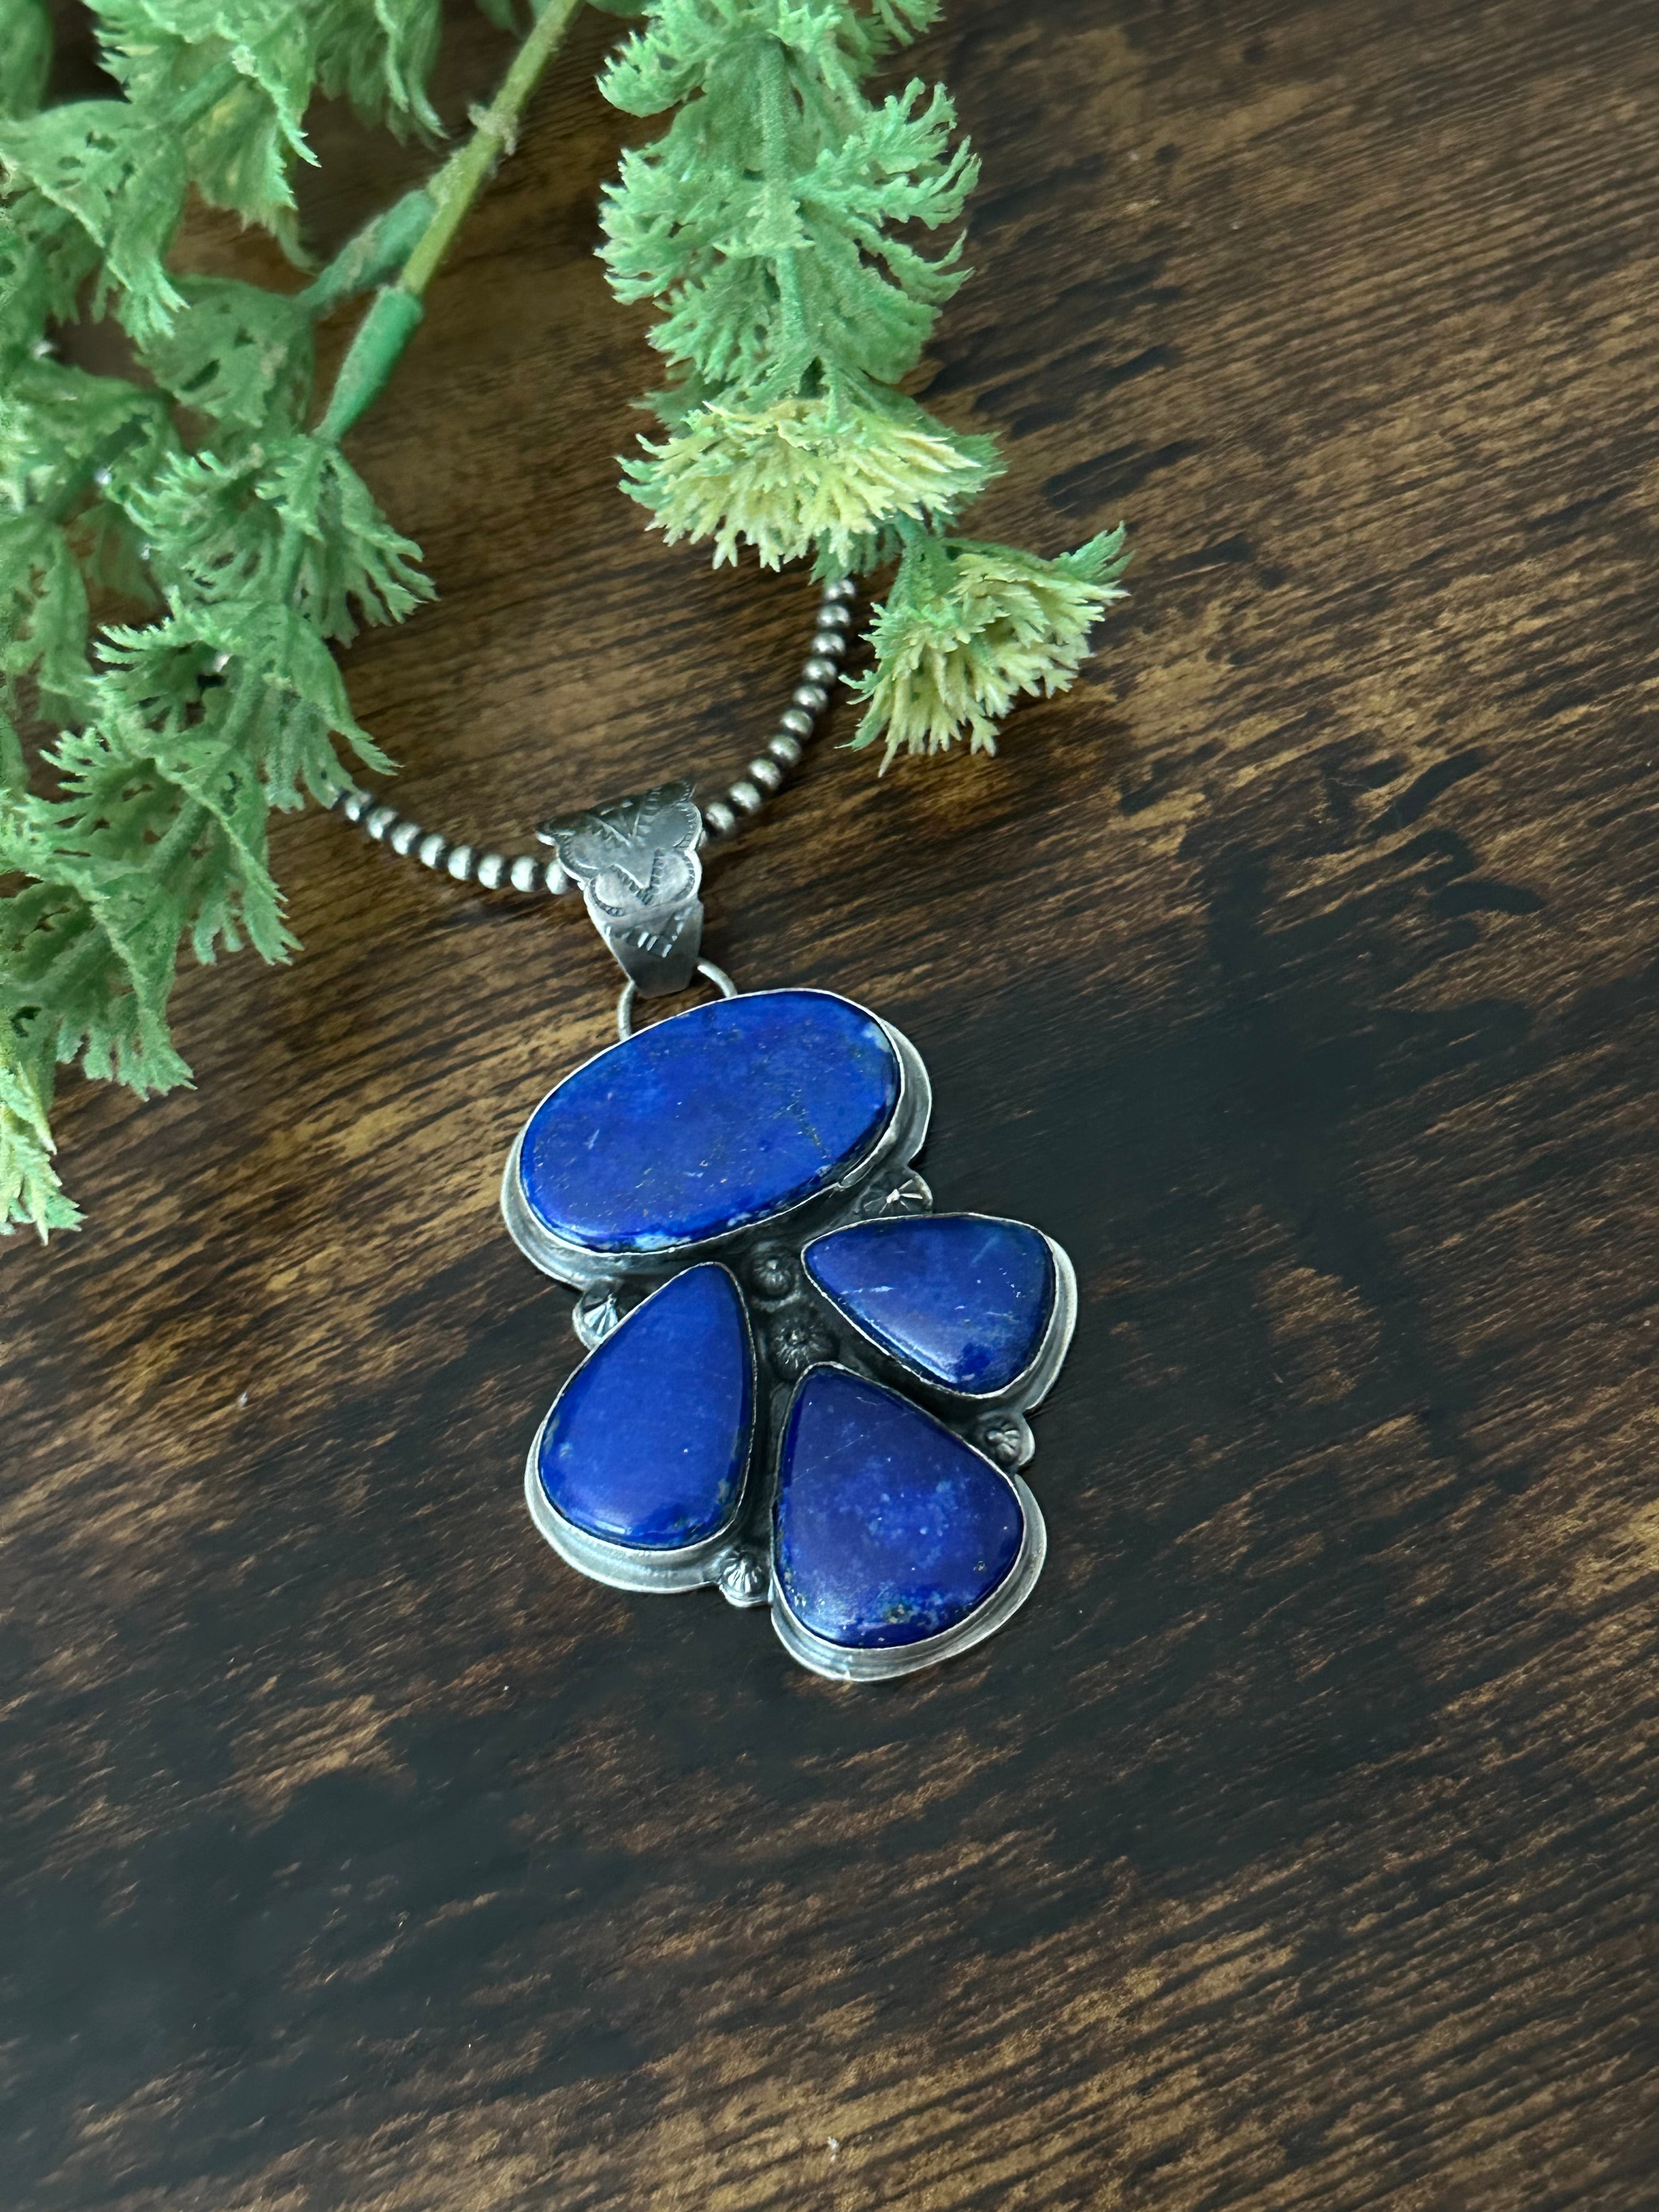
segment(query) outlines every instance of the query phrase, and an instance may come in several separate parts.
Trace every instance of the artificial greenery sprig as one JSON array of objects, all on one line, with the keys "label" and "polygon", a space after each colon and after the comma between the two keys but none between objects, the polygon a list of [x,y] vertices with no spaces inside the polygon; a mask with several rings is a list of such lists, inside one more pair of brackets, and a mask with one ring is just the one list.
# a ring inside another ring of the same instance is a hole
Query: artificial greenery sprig
[{"label": "artificial greenery sprig", "polygon": [[[426,188],[404,196],[293,291],[180,270],[175,246],[189,191],[264,227],[300,261],[293,171],[314,159],[304,123],[317,94],[347,97],[365,123],[430,138],[440,0],[93,0],[102,55],[121,96],[41,107],[52,51],[45,0],[0,3],[0,877],[22,880],[0,903],[0,1226],[66,1227],[79,1218],[55,1176],[49,1118],[57,1066],[70,1061],[147,1092],[189,1079],[166,1021],[181,944],[205,961],[246,941],[272,960],[291,949],[265,847],[269,811],[337,794],[344,750],[374,768],[388,765],[352,715],[332,648],[430,596],[416,548],[390,524],[339,449],[419,325],[425,289],[582,0],[544,0],[493,102]],[[987,746],[1016,695],[1069,683],[1093,618],[1117,592],[1121,533],[1053,561],[952,536],[961,510],[1000,468],[994,442],[953,431],[900,389],[963,273],[955,243],[930,258],[898,234],[955,224],[976,173],[943,91],[912,84],[875,105],[864,89],[876,65],[935,17],[933,0],[593,0],[611,13],[644,16],[605,71],[605,94],[630,114],[676,113],[663,137],[628,155],[605,203],[606,261],[621,296],[656,300],[671,385],[653,402],[665,434],[623,465],[628,485],[671,536],[712,540],[718,561],[750,544],[767,565],[811,554],[824,576],[900,564],[875,626],[858,743],[908,751]],[[92,374],[57,358],[58,325],[106,313],[127,332],[139,374]],[[319,413],[313,362],[316,323],[364,291],[374,297]],[[22,706],[60,726],[34,787],[18,727]],[[113,592],[143,619],[92,627],[94,603]],[[514,0],[480,0],[505,27]]]},{"label": "artificial greenery sprig", "polygon": [[857,687],[867,703],[854,745],[884,741],[886,762],[898,753],[994,749],[996,728],[1018,694],[1065,689],[1127,561],[1120,531],[1055,562],[951,536],[956,518],[1002,467],[994,440],[957,433],[904,393],[941,308],[966,279],[958,239],[930,258],[902,234],[956,225],[979,173],[944,88],[913,82],[876,104],[864,89],[877,65],[938,19],[936,0],[659,0],[609,63],[601,88],[627,113],[675,113],[662,137],[627,155],[602,204],[606,261],[619,298],[653,300],[664,311],[652,341],[671,365],[671,384],[651,402],[667,434],[623,465],[628,485],[670,538],[712,539],[719,562],[750,544],[768,567],[812,554],[820,576],[869,571],[902,556],[898,580],[870,633],[876,662]]},{"label": "artificial greenery sprig", "polygon": [[[390,765],[353,718],[331,644],[349,642],[361,622],[398,620],[430,592],[413,547],[384,518],[337,442],[378,392],[420,316],[422,292],[580,0],[555,0],[531,29],[495,100],[437,178],[374,219],[310,283],[289,295],[228,278],[174,276],[162,263],[182,208],[182,176],[292,240],[292,191],[272,145],[308,159],[297,123],[312,89],[347,90],[362,112],[428,131],[425,80],[434,50],[415,9],[366,7],[305,16],[248,18],[240,44],[233,9],[218,7],[208,50],[185,39],[177,5],[150,11],[173,40],[143,39],[131,0],[104,14],[112,64],[144,52],[146,76],[85,118],[61,108],[0,128],[11,187],[0,231],[0,872],[28,879],[0,905],[0,1221],[46,1231],[79,1219],[54,1174],[49,1117],[56,1067],[68,1060],[145,1093],[189,1079],[166,1022],[181,939],[204,962],[246,941],[270,960],[291,950],[265,849],[269,811],[337,796],[345,775],[337,741],[377,769]],[[94,305],[111,299],[155,387],[76,369],[55,359],[48,324],[70,313],[89,281]],[[381,283],[314,428],[314,325],[337,305]],[[17,684],[28,679],[42,711],[69,725],[45,756],[57,795],[31,791],[15,718]],[[185,168],[168,167],[159,218],[137,155],[116,184],[106,174],[114,150],[144,145],[158,106]],[[149,620],[90,635],[88,583],[109,585],[152,610]],[[258,173],[233,164],[200,88],[211,82],[221,115],[264,151]],[[75,154],[77,126],[102,169],[93,193]],[[0,27],[23,18],[20,0],[0,0]]]}]

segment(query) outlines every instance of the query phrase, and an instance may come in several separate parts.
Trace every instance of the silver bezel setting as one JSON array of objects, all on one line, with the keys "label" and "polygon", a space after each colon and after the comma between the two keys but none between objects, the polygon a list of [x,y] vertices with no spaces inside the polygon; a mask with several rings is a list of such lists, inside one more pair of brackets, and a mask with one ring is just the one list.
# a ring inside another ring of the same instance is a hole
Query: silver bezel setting
[{"label": "silver bezel setting", "polygon": [[[527,1506],[538,1531],[562,1559],[589,1577],[615,1589],[667,1595],[717,1581],[722,1558],[729,1552],[750,1505],[760,1431],[760,1399],[763,1383],[757,1360],[753,1326],[740,1285],[732,1278],[742,1318],[748,1357],[752,1405],[748,1452],[733,1508],[716,1532],[692,1545],[672,1548],[634,1547],[595,1536],[568,1520],[550,1501],[540,1480],[539,1459],[544,1435],[566,1395],[586,1364],[585,1360],[568,1376],[537,1429],[526,1457],[525,1483]],[[647,1299],[633,1311],[642,1311]]]},{"label": "silver bezel setting", "polygon": [[[548,1276],[580,1291],[605,1283],[672,1273],[701,1260],[739,1256],[748,1244],[799,1234],[808,1226],[820,1234],[853,1218],[861,1194],[890,1164],[907,1165],[924,1142],[931,1111],[931,1085],[919,1053],[902,1033],[855,1000],[843,1000],[878,1024],[894,1048],[899,1067],[899,1095],[886,1127],[866,1153],[850,1165],[836,1181],[784,1209],[708,1238],[633,1252],[602,1252],[572,1243],[550,1230],[534,1215],[523,1192],[520,1169],[523,1141],[531,1122],[553,1092],[610,1053],[627,1049],[625,1042],[606,1047],[550,1088],[519,1128],[507,1159],[500,1201],[507,1231],[526,1258]],[[666,1019],[683,1020],[702,1010],[693,1009]],[[840,999],[842,994],[813,991],[810,995]]]},{"label": "silver bezel setting", "polygon": [[[1054,1299],[1042,1337],[1027,1366],[1008,1383],[990,1393],[960,1391],[916,1368],[879,1341],[816,1282],[809,1266],[811,1249],[837,1232],[831,1230],[820,1232],[801,1248],[802,1269],[812,1293],[841,1327],[857,1338],[860,1352],[869,1358],[884,1381],[889,1375],[902,1380],[903,1387],[954,1416],[983,1415],[1001,1412],[1027,1413],[1040,1405],[1051,1389],[1068,1352],[1077,1319],[1078,1300],[1075,1271],[1065,1249],[1042,1231],[1036,1231],[1049,1251],[1055,1272]],[[1010,1218],[953,1208],[950,1217],[1001,1223]]]},{"label": "silver bezel setting", "polygon": [[722,1556],[729,1550],[744,1516],[749,1483],[732,1516],[717,1534],[696,1545],[673,1550],[648,1551],[605,1541],[578,1528],[552,1507],[540,1484],[538,1459],[549,1413],[538,1429],[526,1461],[525,1486],[530,1516],[539,1534],[566,1562],[592,1580],[617,1589],[649,1594],[672,1594],[717,1582]]}]

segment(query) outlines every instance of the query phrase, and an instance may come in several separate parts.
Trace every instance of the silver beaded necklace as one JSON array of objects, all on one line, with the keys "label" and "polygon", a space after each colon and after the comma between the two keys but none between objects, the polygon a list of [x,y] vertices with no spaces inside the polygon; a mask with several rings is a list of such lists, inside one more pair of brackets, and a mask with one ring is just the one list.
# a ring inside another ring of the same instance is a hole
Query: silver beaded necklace
[{"label": "silver beaded necklace", "polygon": [[[933,1092],[921,1055],[896,1027],[854,1001],[820,989],[744,992],[702,954],[701,854],[731,838],[798,768],[848,652],[857,587],[843,580],[825,586],[809,654],[778,730],[722,798],[701,805],[684,780],[545,822],[537,834],[551,856],[483,850],[422,825],[354,785],[336,806],[371,839],[459,883],[536,897],[576,890],[623,973],[616,1043],[556,1083],[523,1123],[505,1164],[501,1206],[509,1235],[534,1266],[578,1292],[572,1321],[587,1356],[559,1392],[530,1443],[523,1480],[532,1523],[567,1564],[611,1589],[664,1595],[708,1584],[738,1607],[767,1606],[785,1650],[817,1674],[843,1681],[891,1678],[952,1656],[1001,1628],[1033,1589],[1047,1550],[1043,1516],[1022,1472],[1035,1449],[1028,1417],[1060,1373],[1076,1318],[1076,1279],[1063,1249],[1028,1224],[976,1213],[938,1213],[913,1162],[926,1137]],[[680,993],[701,973],[720,995],[634,1032],[635,1000]]]},{"label": "silver beaded necklace", "polygon": [[[661,829],[647,832],[641,811],[647,802],[673,798],[694,804],[690,785],[674,782],[623,800],[543,823],[537,833],[553,856],[485,850],[422,825],[356,784],[345,787],[334,809],[374,842],[458,883],[531,897],[562,896],[575,887],[589,890],[580,857],[583,830],[599,828],[601,854],[615,866],[621,838],[631,834],[647,865],[642,885],[648,890]],[[732,839],[745,821],[757,815],[797,768],[839,681],[854,623],[857,586],[847,580],[830,583],[823,591],[807,657],[777,730],[725,794],[697,808],[696,852],[716,848]],[[627,973],[618,1018],[620,1034],[629,1036],[635,995],[665,995],[681,988],[698,968],[727,992],[735,988],[714,963],[693,960],[678,981],[666,981],[661,963],[627,957],[628,938],[615,932],[613,918],[595,911],[590,891],[590,912]]]}]

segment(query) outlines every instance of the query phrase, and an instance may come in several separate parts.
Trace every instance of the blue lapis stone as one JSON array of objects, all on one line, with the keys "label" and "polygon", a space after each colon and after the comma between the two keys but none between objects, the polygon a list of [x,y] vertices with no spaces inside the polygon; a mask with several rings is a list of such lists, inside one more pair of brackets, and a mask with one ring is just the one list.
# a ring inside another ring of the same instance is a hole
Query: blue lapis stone
[{"label": "blue lapis stone", "polygon": [[813,1243],[804,1255],[808,1273],[828,1298],[887,1354],[927,1379],[966,1395],[988,1395],[1008,1388],[1037,1356],[1054,1311],[1057,1289],[1055,1263],[1046,1238],[1024,1224],[971,1215],[904,1216],[848,1226]]},{"label": "blue lapis stone", "polygon": [[867,1650],[914,1644],[955,1626],[984,1602],[1006,1578],[1020,1554],[1025,1521],[1018,1495],[1003,1474],[950,1431],[896,1394],[837,1367],[811,1370],[797,1389],[785,1426],[775,1513],[775,1566],[788,1607],[803,1626],[834,1644]]},{"label": "blue lapis stone", "polygon": [[544,1226],[564,1241],[599,1254],[647,1253],[701,1242],[768,1218],[826,1188],[869,1154],[893,1120],[901,1091],[898,1057],[881,1024],[861,1008],[830,993],[783,989],[714,1001],[658,1023],[598,1056],[558,1085],[535,1110],[524,1133],[518,1170],[524,1200]]},{"label": "blue lapis stone", "polygon": [[600,1343],[564,1387],[544,1428],[537,1460],[541,1486],[552,1508],[577,1528],[605,1540],[647,1550],[673,1550],[712,1538],[729,1522],[739,1502],[750,1455],[755,1397],[753,1354],[741,1296],[726,1268],[712,1262],[689,1269],[653,1294]]}]

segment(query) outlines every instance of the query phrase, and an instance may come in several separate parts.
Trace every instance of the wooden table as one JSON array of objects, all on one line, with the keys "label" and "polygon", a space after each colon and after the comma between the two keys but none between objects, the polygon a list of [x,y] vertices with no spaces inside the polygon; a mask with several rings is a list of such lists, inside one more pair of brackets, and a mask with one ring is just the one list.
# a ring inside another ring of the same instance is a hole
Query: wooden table
[{"label": "wooden table", "polygon": [[[1637,2212],[1659,2192],[1654,1731],[1656,896],[1651,648],[1659,542],[1659,33],[1650,0],[956,1],[916,66],[949,81],[986,164],[969,242],[979,276],[941,326],[934,401],[1010,447],[981,524],[1054,551],[1126,516],[1137,589],[1075,694],[1019,714],[999,759],[873,766],[830,749],[711,877],[711,948],[743,981],[842,988],[897,1020],[931,1062],[939,1105],[926,1164],[940,1200],[1044,1223],[1077,1257],[1082,1322],[1032,1469],[1053,1532],[1045,1579],[1012,1629],[948,1668],[872,1692],[832,1688],[717,1599],[632,1600],[580,1582],[533,1536],[519,1496],[525,1442],[576,1353],[567,1298],[515,1255],[493,1212],[501,1152],[530,1103],[610,1033],[616,976],[579,914],[495,904],[416,875],[313,815],[277,841],[303,957],[185,975],[179,1030],[200,1086],[154,1104],[69,1083],[60,1126],[86,1234],[5,1254],[3,2203],[21,2212],[592,2212],[1158,2208],[1158,2212]],[[684,764],[728,778],[765,726],[798,652],[810,591],[662,551],[614,483],[653,365],[590,255],[616,128],[589,82],[611,22],[592,16],[432,300],[428,327],[354,453],[395,518],[425,544],[442,604],[349,656],[357,711],[404,763],[404,804],[489,837]],[[325,241],[422,162],[325,130],[312,223]],[[446,79],[451,115],[501,67],[497,34],[459,23]]]}]

